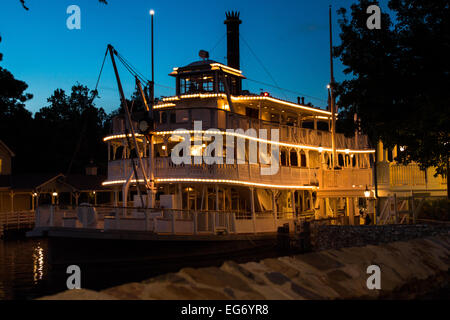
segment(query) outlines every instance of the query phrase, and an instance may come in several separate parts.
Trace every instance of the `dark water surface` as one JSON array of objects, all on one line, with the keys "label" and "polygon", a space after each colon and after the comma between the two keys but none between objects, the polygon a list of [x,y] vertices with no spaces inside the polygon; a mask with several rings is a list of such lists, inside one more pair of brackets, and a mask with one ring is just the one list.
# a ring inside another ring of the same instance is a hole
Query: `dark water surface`
[{"label": "dark water surface", "polygon": [[46,262],[45,257],[47,250],[47,244],[45,240],[37,240],[26,239],[22,240],[0,240],[0,300],[11,299],[31,299],[52,292],[49,285],[51,278],[49,271],[49,267]]},{"label": "dark water surface", "polygon": [[[48,241],[44,239],[29,239],[21,237],[15,240],[0,240],[0,300],[18,299],[23,300],[33,299],[67,290],[66,281],[69,276],[66,272],[68,265],[48,265]],[[163,264],[142,262],[136,263],[125,262],[107,263],[97,264],[99,263],[80,264],[81,272],[81,287],[88,289],[99,290],[126,283],[144,280],[165,273],[178,271],[184,267],[195,267],[218,266],[228,260],[233,260],[239,263],[277,256],[277,252],[256,253],[232,256],[228,255],[211,258],[206,257],[201,260],[195,259],[182,259]]]}]

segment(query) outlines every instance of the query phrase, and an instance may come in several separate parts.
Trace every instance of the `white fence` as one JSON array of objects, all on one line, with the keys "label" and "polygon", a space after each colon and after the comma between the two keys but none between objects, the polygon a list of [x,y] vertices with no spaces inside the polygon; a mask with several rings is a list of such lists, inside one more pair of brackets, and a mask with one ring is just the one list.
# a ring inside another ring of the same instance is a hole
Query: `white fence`
[{"label": "white fence", "polygon": [[228,234],[239,234],[273,232],[277,232],[278,227],[288,224],[293,228],[296,218],[291,214],[278,214],[275,218],[274,214],[257,214],[253,217],[250,213],[238,214],[234,212],[214,211],[189,211],[166,209],[150,209],[107,207],[94,207],[96,218],[92,224],[83,223],[77,213],[77,208],[69,209],[61,209],[55,206],[38,207],[36,214],[36,227],[55,227],[73,229],[95,229],[107,231],[117,230],[128,231],[145,231],[157,234],[200,235],[223,233]]}]

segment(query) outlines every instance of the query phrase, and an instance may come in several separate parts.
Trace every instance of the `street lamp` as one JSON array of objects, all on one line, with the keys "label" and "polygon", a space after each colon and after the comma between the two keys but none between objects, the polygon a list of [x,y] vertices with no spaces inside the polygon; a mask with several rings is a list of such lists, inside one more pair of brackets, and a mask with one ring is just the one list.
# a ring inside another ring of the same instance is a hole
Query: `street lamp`
[{"label": "street lamp", "polygon": [[367,184],[366,186],[366,190],[364,192],[365,197],[368,198],[369,198],[371,193],[370,190],[369,191]]},{"label": "street lamp", "polygon": [[154,102],[154,16],[155,12],[152,8],[149,12],[151,16],[151,70],[151,81],[149,86],[150,94],[150,98],[151,108],[153,108]]}]

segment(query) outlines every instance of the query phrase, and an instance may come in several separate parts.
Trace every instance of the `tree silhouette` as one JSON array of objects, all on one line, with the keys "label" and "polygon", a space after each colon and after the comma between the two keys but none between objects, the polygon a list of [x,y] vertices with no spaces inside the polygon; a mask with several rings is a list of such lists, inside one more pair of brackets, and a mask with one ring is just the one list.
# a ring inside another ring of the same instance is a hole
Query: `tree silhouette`
[{"label": "tree silhouette", "polygon": [[[28,11],[30,9],[26,6],[25,1],[26,0],[20,0],[21,3],[24,9]],[[101,3],[108,4],[106,0],[97,0]]]},{"label": "tree silhouette", "polygon": [[[18,80],[7,70],[1,67],[0,68],[0,139],[4,141],[15,153],[18,159],[20,157],[19,164],[16,160],[13,164],[21,166],[20,162],[27,162],[21,156],[26,155],[28,152],[26,144],[30,130],[32,127],[32,114],[25,107],[25,102],[33,97],[31,94],[25,92],[29,86],[25,82]],[[0,61],[2,61],[2,55],[0,52]]]},{"label": "tree silhouette", "polygon": [[94,93],[85,86],[77,83],[68,96],[63,89],[56,89],[52,96],[48,98],[48,106],[40,109],[35,116],[35,124],[40,129],[36,133],[37,144],[42,148],[43,154],[40,158],[38,167],[41,171],[69,173],[83,173],[85,167],[92,160],[102,168],[106,168],[107,156],[107,148],[102,139],[107,133],[106,126],[107,116],[103,108],[97,108],[93,102]]},{"label": "tree silhouette", "polygon": [[351,80],[344,81],[338,86],[339,106],[342,110],[341,119],[347,122],[348,128],[353,122],[353,116],[356,112],[361,120],[361,128],[370,138],[374,145],[380,138],[387,147],[404,146],[396,159],[401,163],[417,162],[422,168],[436,167],[438,174],[448,175],[450,155],[450,97],[448,93],[450,44],[449,27],[450,6],[447,0],[390,0],[388,4],[396,18],[394,24],[387,13],[382,13],[381,30],[369,30],[366,25],[368,15],[366,11],[368,6],[378,2],[361,0],[351,7],[351,18],[347,17],[346,9],[340,9],[341,45],[334,48],[335,56],[340,58],[346,68],[345,73],[354,76]]}]

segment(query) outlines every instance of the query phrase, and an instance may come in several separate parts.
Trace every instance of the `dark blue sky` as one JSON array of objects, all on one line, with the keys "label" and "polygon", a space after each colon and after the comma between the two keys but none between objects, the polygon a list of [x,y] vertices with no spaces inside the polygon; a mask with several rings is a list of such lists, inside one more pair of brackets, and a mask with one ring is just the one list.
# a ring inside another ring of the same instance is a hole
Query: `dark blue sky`
[{"label": "dark blue sky", "polygon": [[[294,101],[300,93],[319,98],[325,101],[305,97],[317,106],[325,106],[327,97],[326,86],[329,79],[328,4],[332,4],[335,9],[342,6],[347,7],[355,0],[279,0],[179,1],[109,0],[106,6],[94,0],[26,0],[30,11],[25,11],[18,0],[2,0],[0,6],[0,33],[3,39],[0,49],[4,56],[1,66],[11,71],[15,77],[28,83],[30,92],[35,96],[27,105],[28,109],[34,112],[47,104],[47,99],[57,87],[68,91],[77,81],[93,89],[95,85],[106,47],[109,42],[140,71],[150,78],[150,22],[149,9],[155,9],[155,68],[156,96],[174,95],[174,79],[168,76],[173,67],[182,66],[198,59],[198,51],[202,49],[210,51],[210,58],[226,64],[225,11],[240,10],[242,22],[241,35],[262,62],[280,87],[299,93],[284,92],[252,81],[244,81],[244,88],[254,92],[264,89],[277,97]],[[95,102],[109,113],[118,107],[119,97],[111,64],[108,57],[99,87],[100,99]],[[272,80],[244,42],[241,39],[241,68],[247,78],[273,84]],[[81,30],[68,30],[66,26],[67,6],[77,4],[81,9]],[[129,96],[134,90],[133,78],[124,70],[120,69],[125,92]],[[338,81],[343,79],[342,66],[335,58],[335,76]],[[335,44],[339,43],[337,19],[334,15],[334,36]]]}]

